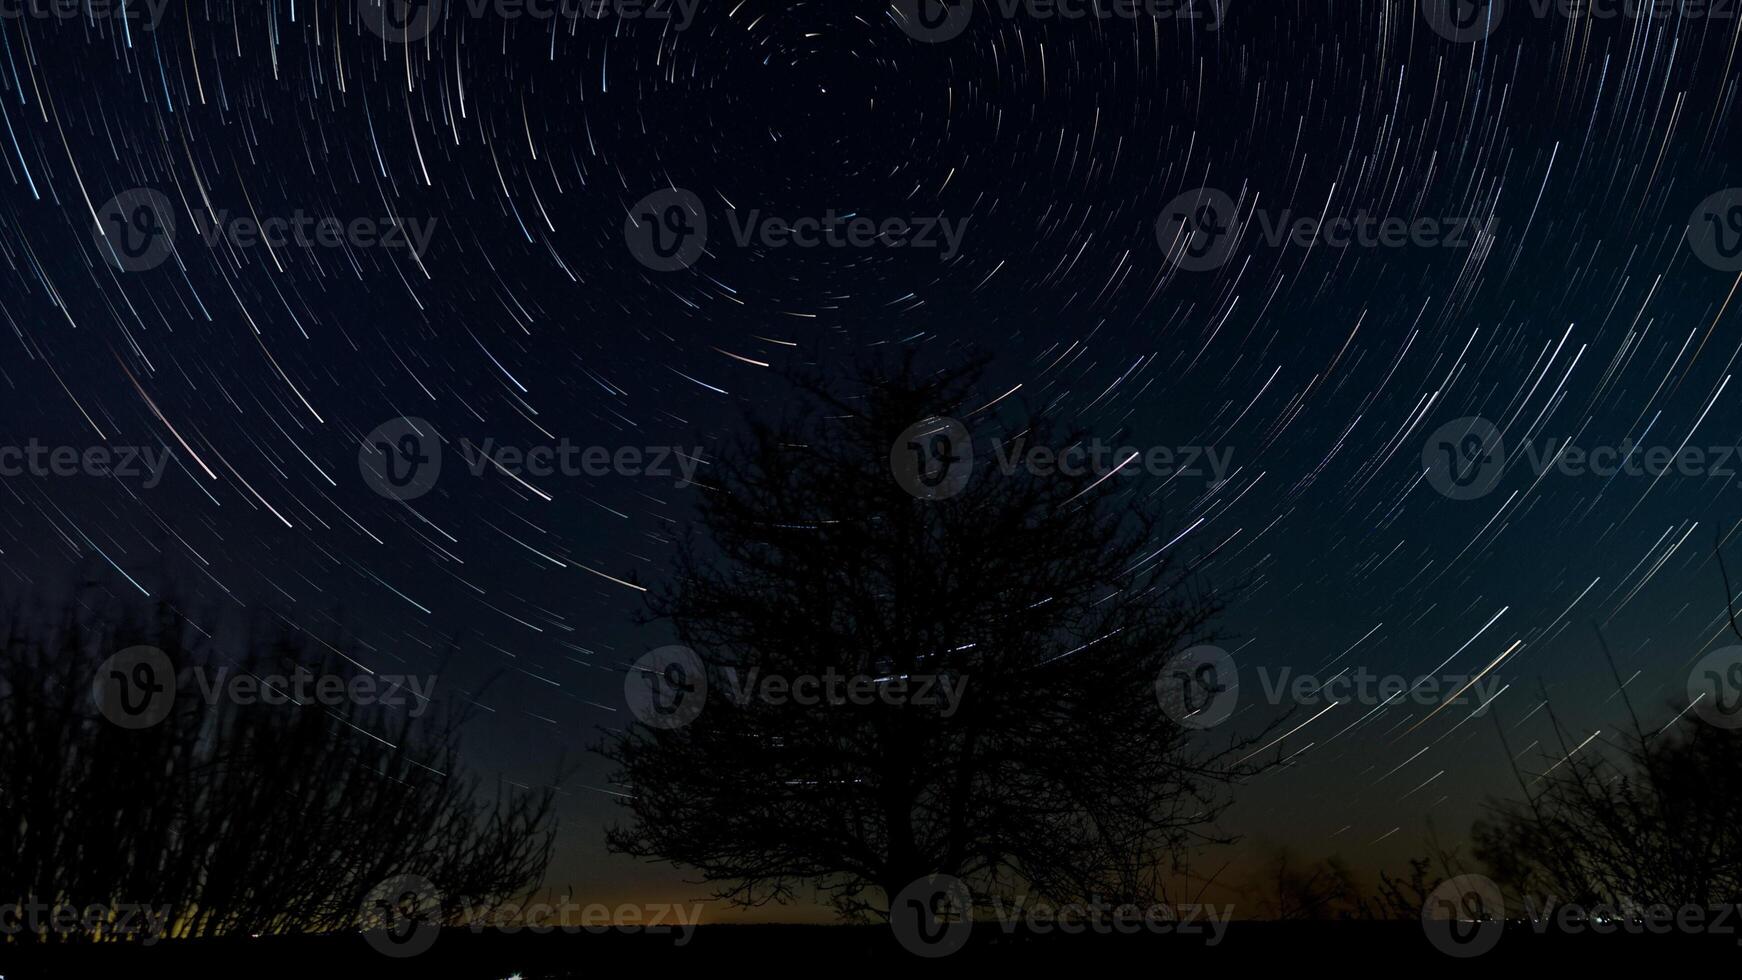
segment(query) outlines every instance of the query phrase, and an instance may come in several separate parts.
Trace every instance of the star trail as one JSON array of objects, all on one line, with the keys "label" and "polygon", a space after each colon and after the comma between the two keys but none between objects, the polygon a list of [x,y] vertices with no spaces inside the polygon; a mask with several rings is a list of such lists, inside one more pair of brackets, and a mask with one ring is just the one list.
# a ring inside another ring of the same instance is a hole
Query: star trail
[{"label": "star trail", "polygon": [[[1254,747],[1285,762],[1253,779],[1218,823],[1228,832],[1389,868],[1415,853],[1426,827],[1460,835],[1488,797],[1516,791],[1513,758],[1571,755],[1624,716],[1617,680],[1652,732],[1703,723],[1706,663],[1734,640],[1717,555],[1742,520],[1742,309],[1741,6],[1722,0],[976,0],[0,0],[0,405],[0,579],[12,597],[100,581],[117,603],[170,597],[215,638],[252,616],[310,638],[346,634],[353,668],[372,676],[440,676],[432,695],[475,712],[467,759],[516,787],[557,785],[560,832],[546,885],[610,901],[689,897],[682,874],[607,853],[603,836],[622,794],[587,745],[631,720],[624,670],[669,638],[635,620],[667,574],[723,444],[790,400],[784,369],[910,351],[944,364],[974,349],[995,355],[960,422],[987,451],[975,468],[1080,464],[1166,516],[1157,545],[1223,596],[1217,645],[1238,672],[1238,704],[1207,735],[1279,725]],[[1020,402],[1095,437],[1078,456],[1026,462],[995,423]],[[1716,701],[1742,696],[1742,658],[1718,658]],[[1546,704],[1578,737],[1555,742]],[[762,918],[828,919],[808,905]]]}]

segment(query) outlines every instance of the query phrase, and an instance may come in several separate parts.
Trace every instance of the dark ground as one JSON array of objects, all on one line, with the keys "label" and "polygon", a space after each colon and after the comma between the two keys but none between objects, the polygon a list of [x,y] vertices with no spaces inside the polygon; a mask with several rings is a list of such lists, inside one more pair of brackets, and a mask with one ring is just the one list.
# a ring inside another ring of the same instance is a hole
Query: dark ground
[{"label": "dark ground", "polygon": [[1492,952],[1470,959],[1455,959],[1431,947],[1418,923],[1234,923],[1218,945],[1208,945],[1206,936],[1160,935],[1005,936],[996,924],[980,925],[961,952],[936,960],[921,960],[898,948],[885,927],[775,926],[702,926],[680,947],[676,936],[620,933],[520,934],[446,932],[423,954],[401,960],[377,953],[358,936],[161,943],[149,948],[0,948],[0,978],[198,977],[435,977],[458,980],[565,980],[651,972],[695,980],[698,971],[854,974],[862,970],[936,973],[995,968],[1105,970],[1137,968],[1198,979],[1224,969],[1242,977],[1259,967],[1311,971],[1370,971],[1407,976],[1468,974],[1471,969],[1624,969],[1644,976],[1712,969],[1732,970],[1739,944],[1736,935],[1536,935],[1528,925],[1510,925]]}]

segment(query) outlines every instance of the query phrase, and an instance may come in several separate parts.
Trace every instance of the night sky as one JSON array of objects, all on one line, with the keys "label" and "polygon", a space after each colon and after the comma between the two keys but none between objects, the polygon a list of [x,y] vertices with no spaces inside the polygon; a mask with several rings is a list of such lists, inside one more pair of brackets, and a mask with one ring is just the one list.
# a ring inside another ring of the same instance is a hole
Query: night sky
[{"label": "night sky", "polygon": [[[1600,15],[1513,0],[1497,19],[1447,17],[1412,0],[1113,4],[1074,20],[992,0],[937,21],[908,3],[705,1],[652,16],[643,8],[423,2],[404,30],[351,0],[176,0],[113,6],[0,0],[0,398],[5,446],[145,447],[174,456],[160,482],[136,476],[13,474],[0,479],[0,578],[9,597],[103,576],[119,596],[174,595],[221,633],[251,614],[354,640],[369,670],[433,671],[456,643],[437,692],[481,707],[469,754],[480,772],[538,786],[567,758],[553,886],[594,902],[695,896],[677,873],[606,855],[601,831],[615,815],[601,760],[584,758],[600,729],[624,723],[623,665],[671,638],[633,619],[664,574],[698,493],[672,475],[469,473],[463,446],[684,447],[705,462],[751,412],[778,413],[791,398],[780,369],[911,349],[942,365],[978,348],[996,355],[982,384],[1120,446],[1212,447],[1230,462],[1225,476],[1118,476],[1164,509],[1182,555],[1225,594],[1224,644],[1241,666],[1241,703],[1227,730],[1254,729],[1273,714],[1256,671],[1476,674],[1489,666],[1514,752],[1550,737],[1541,689],[1580,738],[1625,721],[1593,623],[1652,728],[1681,710],[1694,663],[1729,643],[1713,537],[1742,517],[1742,381],[1736,380],[1742,271],[1742,145],[1736,126],[1742,7],[1729,3],[1599,4]],[[1243,790],[1223,829],[1378,868],[1417,853],[1428,822],[1456,838],[1490,795],[1517,792],[1492,722],[1466,705],[1297,706],[1281,748],[1292,764]],[[799,245],[736,234],[745,220],[946,218],[960,241]],[[437,435],[444,469],[428,492],[402,500],[374,491],[359,455],[407,416]],[[1507,454],[1482,494],[1440,493],[1429,466],[1443,427],[1475,416],[1501,432]],[[1535,473],[1526,448],[1574,445],[1706,450],[1707,464],[1684,472]],[[1441,231],[1435,242],[1329,241],[1273,229],[1363,215]],[[271,245],[199,234],[239,218],[336,219],[345,233]],[[689,227],[671,203],[707,214],[706,247],[656,268],[637,222]],[[1164,246],[1181,208],[1224,224],[1207,250]],[[175,223],[169,255],[129,255],[117,238]]]}]

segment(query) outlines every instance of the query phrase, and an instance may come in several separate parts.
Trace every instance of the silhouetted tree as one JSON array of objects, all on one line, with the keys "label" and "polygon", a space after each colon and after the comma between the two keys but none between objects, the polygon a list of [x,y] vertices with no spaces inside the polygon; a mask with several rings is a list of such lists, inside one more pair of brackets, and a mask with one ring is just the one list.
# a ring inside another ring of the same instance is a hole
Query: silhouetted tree
[{"label": "silhouetted tree", "polygon": [[[408,874],[428,879],[449,901],[449,917],[521,892],[537,884],[550,855],[552,791],[498,791],[491,800],[459,765],[461,715],[442,702],[418,719],[404,705],[213,702],[198,695],[192,671],[226,666],[245,674],[346,674],[336,646],[297,633],[264,640],[235,662],[222,660],[212,639],[167,601],[141,606],[92,590],[58,613],[28,604],[0,618],[0,822],[7,844],[0,848],[0,902],[168,907],[170,938],[331,931],[375,924],[362,916],[365,899],[381,881]],[[111,654],[140,644],[163,650],[175,670],[176,695],[166,718],[150,727],[126,730],[100,715],[92,694],[98,666]],[[44,931],[15,938],[53,941],[141,938],[114,933]]]},{"label": "silhouetted tree", "polygon": [[[980,365],[923,376],[909,361],[889,371],[865,368],[845,390],[804,376],[795,409],[778,423],[752,419],[747,436],[711,465],[718,482],[704,494],[699,522],[706,540],[687,539],[670,586],[655,594],[651,608],[700,659],[707,682],[705,709],[685,726],[668,729],[638,723],[609,734],[601,751],[616,763],[632,821],[607,835],[613,850],[696,869],[722,898],[744,904],[791,900],[800,886],[815,887],[848,916],[872,911],[922,875],[947,874],[964,880],[979,901],[1017,886],[1056,899],[1153,900],[1190,847],[1212,839],[1228,783],[1255,769],[1232,755],[1249,743],[1185,728],[1161,708],[1154,685],[1160,668],[1179,650],[1205,638],[1217,605],[1178,562],[1153,508],[1156,484],[1135,477],[998,472],[992,451],[996,394],[975,390]],[[956,710],[914,703],[802,704],[791,698],[733,698],[747,681],[832,673],[875,679],[879,689],[919,676],[951,677],[961,695]],[[957,493],[910,493],[892,474],[892,456],[933,447],[951,417],[980,430],[973,446],[943,446],[924,462],[940,487],[952,455],[972,454],[974,471]],[[1004,434],[1007,449],[1060,448],[1079,440],[1030,415]]]}]

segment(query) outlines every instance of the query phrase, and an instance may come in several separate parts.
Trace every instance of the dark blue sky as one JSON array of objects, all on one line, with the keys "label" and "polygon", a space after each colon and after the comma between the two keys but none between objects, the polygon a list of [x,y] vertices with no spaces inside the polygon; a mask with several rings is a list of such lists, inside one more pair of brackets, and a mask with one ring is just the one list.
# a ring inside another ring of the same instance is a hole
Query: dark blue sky
[{"label": "dark blue sky", "polygon": [[[375,669],[434,669],[445,642],[459,645],[441,688],[459,697],[499,670],[471,744],[478,767],[533,784],[622,718],[622,664],[668,638],[633,624],[641,593],[615,580],[659,581],[698,490],[659,476],[469,474],[462,444],[699,447],[703,460],[751,414],[781,411],[780,366],[814,361],[833,372],[870,349],[919,348],[942,363],[970,346],[994,352],[986,398],[1008,391],[1119,446],[1211,446],[1231,462],[1226,481],[1138,476],[1130,492],[1157,495],[1206,580],[1227,591],[1224,631],[1242,672],[1241,727],[1273,714],[1257,672],[1471,675],[1490,665],[1514,751],[1549,738],[1539,683],[1581,738],[1625,720],[1592,628],[1602,626],[1636,706],[1661,725],[1685,703],[1692,664],[1726,643],[1713,535],[1741,517],[1736,460],[1716,458],[1742,436],[1735,269],[1684,242],[1689,226],[1742,215],[1710,197],[1741,181],[1735,116],[1738,22],[1672,14],[1579,22],[1517,2],[1481,41],[1448,40],[1409,2],[1233,2],[1214,31],[1203,18],[1046,19],[981,3],[959,37],[924,43],[879,3],[701,3],[692,21],[510,17],[453,0],[425,37],[390,43],[360,24],[350,4],[247,1],[169,9],[155,28],[94,17],[0,19],[0,314],[9,349],[0,362],[5,445],[168,447],[177,457],[160,483],[91,475],[0,478],[0,580],[21,591],[103,571],[133,594],[178,591],[218,622],[269,609],[314,632],[350,631]],[[1299,756],[1243,793],[1227,829],[1393,866],[1417,848],[1428,819],[1455,837],[1488,795],[1514,789],[1492,723],[1452,707],[1351,705],[1297,708],[1284,749]],[[671,878],[603,854],[604,773],[591,761],[566,784],[555,883],[601,899],[668,896]],[[771,215],[787,220],[834,215],[958,221],[960,247],[798,247],[734,234]],[[358,465],[364,435],[400,416],[426,420],[443,442],[444,473],[429,493],[403,502],[372,492]],[[686,189],[709,215],[707,247],[686,269],[652,271],[626,241],[625,220],[649,193]],[[112,198],[141,187],[162,193],[177,220],[174,255],[147,269],[112,269],[92,228]],[[1473,415],[1501,431],[1508,459],[1485,496],[1453,500],[1423,475],[1431,433]],[[198,228],[244,216],[425,227],[427,245],[203,242]],[[1236,224],[1214,269],[1179,268],[1156,234],[1174,201],[1203,187],[1226,194]],[[1529,451],[1574,445],[1712,449],[1696,472],[1533,472]],[[1417,228],[1402,245],[1275,234],[1300,220],[1368,216]]]}]

